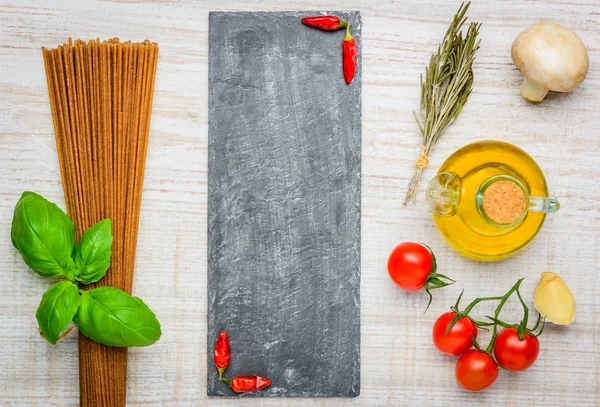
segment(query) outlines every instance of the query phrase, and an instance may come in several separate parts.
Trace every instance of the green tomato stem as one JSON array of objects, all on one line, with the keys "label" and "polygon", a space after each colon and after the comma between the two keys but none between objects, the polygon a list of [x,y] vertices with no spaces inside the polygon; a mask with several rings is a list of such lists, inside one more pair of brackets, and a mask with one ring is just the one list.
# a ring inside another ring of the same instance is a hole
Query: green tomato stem
[{"label": "green tomato stem", "polygon": [[[540,331],[536,334],[534,334],[535,337],[539,337],[542,333],[544,331],[545,325],[545,319],[544,317]],[[537,325],[536,323],[536,327],[537,329]]]},{"label": "green tomato stem", "polygon": [[517,288],[516,293],[517,291],[517,295],[522,305],[524,310],[524,314],[523,319],[521,325],[523,325],[525,327],[527,326],[528,320],[528,315],[529,309],[526,305],[521,295],[519,290]]},{"label": "green tomato stem", "polygon": [[[512,294],[516,291],[520,299],[525,311],[524,319],[526,322],[528,315],[528,309],[521,297],[518,289],[524,278],[520,278],[517,282],[507,293],[502,296],[490,297],[481,297],[474,300],[461,312],[459,308],[459,303],[463,293],[462,291],[454,306],[450,309],[456,313],[456,314],[448,326],[445,333],[446,335],[458,320],[463,317],[467,317],[475,323],[477,327],[493,325],[492,337],[485,352],[491,353],[498,333],[497,325],[504,326],[509,326],[498,319],[501,309]],[[493,322],[493,324],[485,323],[472,319],[469,314],[476,305],[486,301],[501,301],[496,308],[494,317],[486,317]],[[474,343],[477,349],[481,349],[474,339]]]},{"label": "green tomato stem", "polygon": [[[516,291],[517,291],[524,278],[520,278],[517,282],[502,298],[500,302],[496,308],[494,318],[498,319],[500,313],[502,308],[511,295]],[[486,353],[491,353],[494,344],[498,334],[497,330],[498,324],[494,323],[492,337],[486,349]]]},{"label": "green tomato stem", "polygon": [[481,349],[475,337],[471,334],[470,337],[474,347],[478,350],[481,351]]},{"label": "green tomato stem", "polygon": [[538,327],[540,323],[541,319],[541,314],[538,313],[538,317],[535,325],[532,329],[532,331],[535,331]]},{"label": "green tomato stem", "polygon": [[504,298],[502,297],[480,297],[482,298],[477,298],[470,303],[464,310],[461,314],[466,317],[472,309],[478,304],[482,302],[489,301],[496,301],[501,300]]},{"label": "green tomato stem", "polygon": [[430,253],[432,258],[432,262],[431,269],[423,286],[426,292],[429,296],[429,300],[426,308],[424,312],[425,314],[428,309],[432,301],[433,297],[430,290],[438,288],[443,288],[456,282],[447,276],[439,273],[437,273],[437,261],[435,255],[429,246],[422,244],[421,245],[428,249]]}]

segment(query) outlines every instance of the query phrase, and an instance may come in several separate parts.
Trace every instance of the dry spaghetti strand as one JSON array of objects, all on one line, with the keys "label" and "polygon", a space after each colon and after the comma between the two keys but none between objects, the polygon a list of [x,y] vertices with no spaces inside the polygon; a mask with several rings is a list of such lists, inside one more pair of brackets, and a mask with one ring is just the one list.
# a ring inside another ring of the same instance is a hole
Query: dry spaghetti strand
[{"label": "dry spaghetti strand", "polygon": [[[109,272],[97,285],[111,285],[130,293],[132,288],[138,227],[158,53],[158,44],[147,41],[138,43],[122,42],[115,38],[107,41],[94,40],[88,41],[72,40],[54,49],[42,49],[44,60],[59,161],[67,209],[75,223],[78,239],[85,230],[104,218],[111,218],[113,223],[113,256]],[[127,362],[127,349],[103,346],[79,335],[81,406],[125,406]]]}]

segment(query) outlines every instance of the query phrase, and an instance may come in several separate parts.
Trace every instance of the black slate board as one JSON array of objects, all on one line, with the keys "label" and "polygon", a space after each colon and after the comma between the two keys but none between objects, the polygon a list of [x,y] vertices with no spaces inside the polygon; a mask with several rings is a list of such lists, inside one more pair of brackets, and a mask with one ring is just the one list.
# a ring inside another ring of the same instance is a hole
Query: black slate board
[{"label": "black slate board", "polygon": [[[303,26],[299,19],[318,12],[267,12],[241,13],[211,12],[210,16],[209,53],[208,292],[208,395],[236,395],[223,383],[218,381],[212,355],[215,338],[222,329],[228,332],[232,349],[231,363],[225,375],[256,374],[270,378],[274,384],[264,391],[242,395],[252,397],[357,397],[360,389],[360,205],[361,137],[361,65],[352,84],[346,85],[342,76],[341,47],[345,32],[324,32]],[[352,32],[360,48],[360,12],[330,11],[353,24]]]}]

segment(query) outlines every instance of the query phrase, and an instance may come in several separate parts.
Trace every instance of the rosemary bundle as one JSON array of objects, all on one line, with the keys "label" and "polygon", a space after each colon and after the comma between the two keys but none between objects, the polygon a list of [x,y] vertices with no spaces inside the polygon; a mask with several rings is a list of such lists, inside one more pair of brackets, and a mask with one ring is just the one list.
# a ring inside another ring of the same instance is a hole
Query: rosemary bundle
[{"label": "rosemary bundle", "polygon": [[420,111],[422,119],[413,111],[416,122],[423,137],[423,144],[420,158],[416,162],[417,170],[410,182],[404,203],[405,205],[411,198],[415,200],[419,182],[424,169],[429,164],[428,157],[431,150],[447,127],[457,118],[465,104],[472,90],[473,78],[472,65],[480,43],[477,39],[481,23],[471,22],[464,38],[461,29],[467,19],[465,15],[471,2],[462,3],[447,31],[442,42],[438,46],[437,53],[431,56],[429,64],[425,72],[425,80],[421,74],[421,90]]}]

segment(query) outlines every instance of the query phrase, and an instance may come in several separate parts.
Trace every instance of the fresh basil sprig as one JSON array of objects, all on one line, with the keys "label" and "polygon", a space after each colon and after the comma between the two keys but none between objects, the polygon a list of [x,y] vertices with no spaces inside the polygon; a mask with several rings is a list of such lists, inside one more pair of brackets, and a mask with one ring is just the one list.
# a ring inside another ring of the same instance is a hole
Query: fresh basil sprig
[{"label": "fresh basil sprig", "polygon": [[82,236],[78,245],[75,251],[75,264],[77,268],[77,275],[74,279],[84,284],[88,284],[99,281],[106,273],[110,265],[110,261],[112,253],[111,248],[113,237],[111,231],[112,224],[110,219],[104,219],[85,231]]},{"label": "fresh basil sprig", "polygon": [[75,246],[75,231],[73,222],[58,206],[48,201],[39,195],[32,192],[24,192],[16,206],[11,231],[11,237],[13,245],[21,254],[25,262],[39,275],[47,277],[62,275],[69,278],[69,270],[73,270],[74,264],[72,257]]},{"label": "fresh basil sprig", "polygon": [[155,343],[161,335],[160,325],[152,312],[140,298],[131,296],[116,288],[105,286],[82,293],[82,303],[74,319],[75,324],[83,334],[96,341],[111,346],[146,346]]},{"label": "fresh basil sprig", "polygon": [[11,238],[14,246],[21,254],[26,263],[38,274],[45,277],[59,276],[66,279],[51,286],[44,294],[36,314],[39,326],[45,338],[54,345],[72,319],[83,334],[95,341],[110,346],[146,346],[155,343],[161,336],[160,324],[156,316],[142,300],[114,287],[101,287],[86,291],[79,288],[79,284],[87,284],[99,281],[106,273],[110,265],[112,240],[111,219],[104,219],[84,232],[77,246],[75,242],[75,229],[72,221],[59,207],[33,192],[24,192],[16,206],[11,231]]},{"label": "fresh basil sprig", "polygon": [[77,285],[69,281],[62,281],[52,286],[43,294],[41,302],[36,313],[36,317],[40,328],[45,338],[52,344],[56,344],[60,333],[64,331],[75,315],[79,308],[81,303],[81,298],[79,294]]}]

